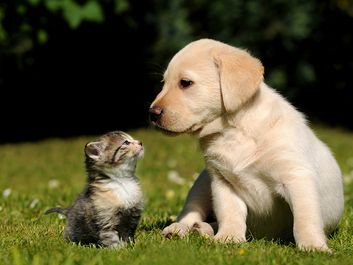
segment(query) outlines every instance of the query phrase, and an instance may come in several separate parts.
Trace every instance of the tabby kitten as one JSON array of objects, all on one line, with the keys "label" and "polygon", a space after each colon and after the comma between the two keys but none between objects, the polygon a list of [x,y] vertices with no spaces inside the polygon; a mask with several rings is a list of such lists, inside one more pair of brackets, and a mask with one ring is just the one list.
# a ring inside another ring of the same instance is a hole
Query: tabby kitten
[{"label": "tabby kitten", "polygon": [[96,141],[88,143],[85,147],[86,167],[88,175],[88,182],[84,190],[78,197],[71,207],[67,208],[57,208],[49,209],[46,214],[55,212],[63,214],[67,216],[67,224],[64,234],[65,239],[78,243],[85,244],[94,244],[106,247],[121,247],[132,241],[140,218],[143,207],[143,201],[141,189],[135,174],[136,163],[143,155],[144,150],[140,141],[135,140],[129,135],[121,131],[116,131],[105,134]]}]

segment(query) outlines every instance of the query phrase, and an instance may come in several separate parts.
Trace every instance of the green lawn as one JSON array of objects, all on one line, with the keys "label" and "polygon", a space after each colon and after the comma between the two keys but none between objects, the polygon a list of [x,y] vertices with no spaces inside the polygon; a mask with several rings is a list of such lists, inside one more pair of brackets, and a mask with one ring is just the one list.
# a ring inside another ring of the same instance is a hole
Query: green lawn
[{"label": "green lawn", "polygon": [[[0,265],[12,264],[16,265],[25,264],[159,264],[316,264],[353,264],[353,133],[321,127],[317,127],[316,132],[332,149],[338,160],[344,173],[346,206],[345,213],[338,232],[329,240],[329,244],[334,251],[332,255],[320,253],[303,253],[292,245],[285,246],[278,243],[264,240],[255,240],[242,244],[219,244],[193,234],[183,239],[174,238],[166,239],[161,236],[161,230],[181,209],[188,190],[196,173],[200,172],[204,164],[196,140],[189,136],[167,137],[154,130],[139,130],[129,132],[136,138],[143,141],[145,148],[145,158],[139,162],[137,172],[144,191],[146,208],[136,234],[136,245],[120,250],[114,250],[85,247],[65,242],[62,237],[65,221],[55,214],[42,215],[49,207],[69,205],[82,188],[86,177],[83,160],[83,146],[95,137],[83,137],[68,139],[51,139],[33,143],[10,144],[0,146]],[[168,175],[177,176],[177,181],[172,181]]]}]

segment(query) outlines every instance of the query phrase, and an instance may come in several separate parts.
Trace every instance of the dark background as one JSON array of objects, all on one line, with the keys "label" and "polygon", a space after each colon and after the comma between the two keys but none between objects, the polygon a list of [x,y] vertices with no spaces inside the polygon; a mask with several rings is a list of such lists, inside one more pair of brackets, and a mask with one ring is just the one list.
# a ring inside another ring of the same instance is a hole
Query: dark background
[{"label": "dark background", "polygon": [[150,1],[104,0],[34,0],[10,1],[0,2],[0,143],[8,142],[37,140],[48,137],[64,137],[86,134],[98,134],[117,129],[124,130],[148,126],[148,107],[161,87],[160,81],[164,70],[172,55],[190,41],[206,37],[217,39],[248,50],[262,61],[265,67],[265,80],[291,101],[297,108],[305,113],[310,121],[353,129],[352,109],[353,93],[353,2],[340,0],[325,1],[317,0],[267,0],[227,0],[219,1],[197,0]]}]

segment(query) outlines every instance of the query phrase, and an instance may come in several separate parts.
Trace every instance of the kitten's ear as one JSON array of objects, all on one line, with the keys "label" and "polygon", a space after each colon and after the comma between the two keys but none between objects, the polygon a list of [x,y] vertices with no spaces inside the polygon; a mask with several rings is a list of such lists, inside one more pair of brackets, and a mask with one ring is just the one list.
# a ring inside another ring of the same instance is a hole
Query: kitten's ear
[{"label": "kitten's ear", "polygon": [[86,143],[85,149],[85,153],[86,155],[94,160],[98,160],[103,150],[103,144],[100,142],[91,142],[87,144]]}]

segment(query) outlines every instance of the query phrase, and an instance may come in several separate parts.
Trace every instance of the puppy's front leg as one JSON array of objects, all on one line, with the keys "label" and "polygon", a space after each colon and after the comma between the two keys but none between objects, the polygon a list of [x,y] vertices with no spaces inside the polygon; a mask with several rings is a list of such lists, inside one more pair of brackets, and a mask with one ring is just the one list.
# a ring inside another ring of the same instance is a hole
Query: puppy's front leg
[{"label": "puppy's front leg", "polygon": [[295,176],[291,178],[290,182],[285,185],[289,194],[289,203],[292,209],[294,220],[293,232],[296,243],[301,250],[314,250],[330,252],[326,242],[326,237],[324,231],[319,201],[318,191],[316,189],[315,181],[310,172],[303,172],[299,178]]},{"label": "puppy's front leg", "polygon": [[213,199],[213,206],[214,210],[217,220],[219,226],[218,231],[214,238],[219,241],[226,242],[230,241],[239,242],[246,242],[246,228],[247,209],[246,205],[240,197],[236,194],[234,190],[229,183],[220,176],[214,175],[212,179],[212,184],[211,184]]},{"label": "puppy's front leg", "polygon": [[182,211],[177,218],[177,222],[173,223],[167,227],[162,232],[164,236],[168,237],[173,235],[177,235],[181,237],[185,236],[192,228],[195,223],[202,223],[206,219],[210,212],[212,208],[211,193],[211,181],[208,173],[205,169],[199,176],[190,190],[185,203]]}]

